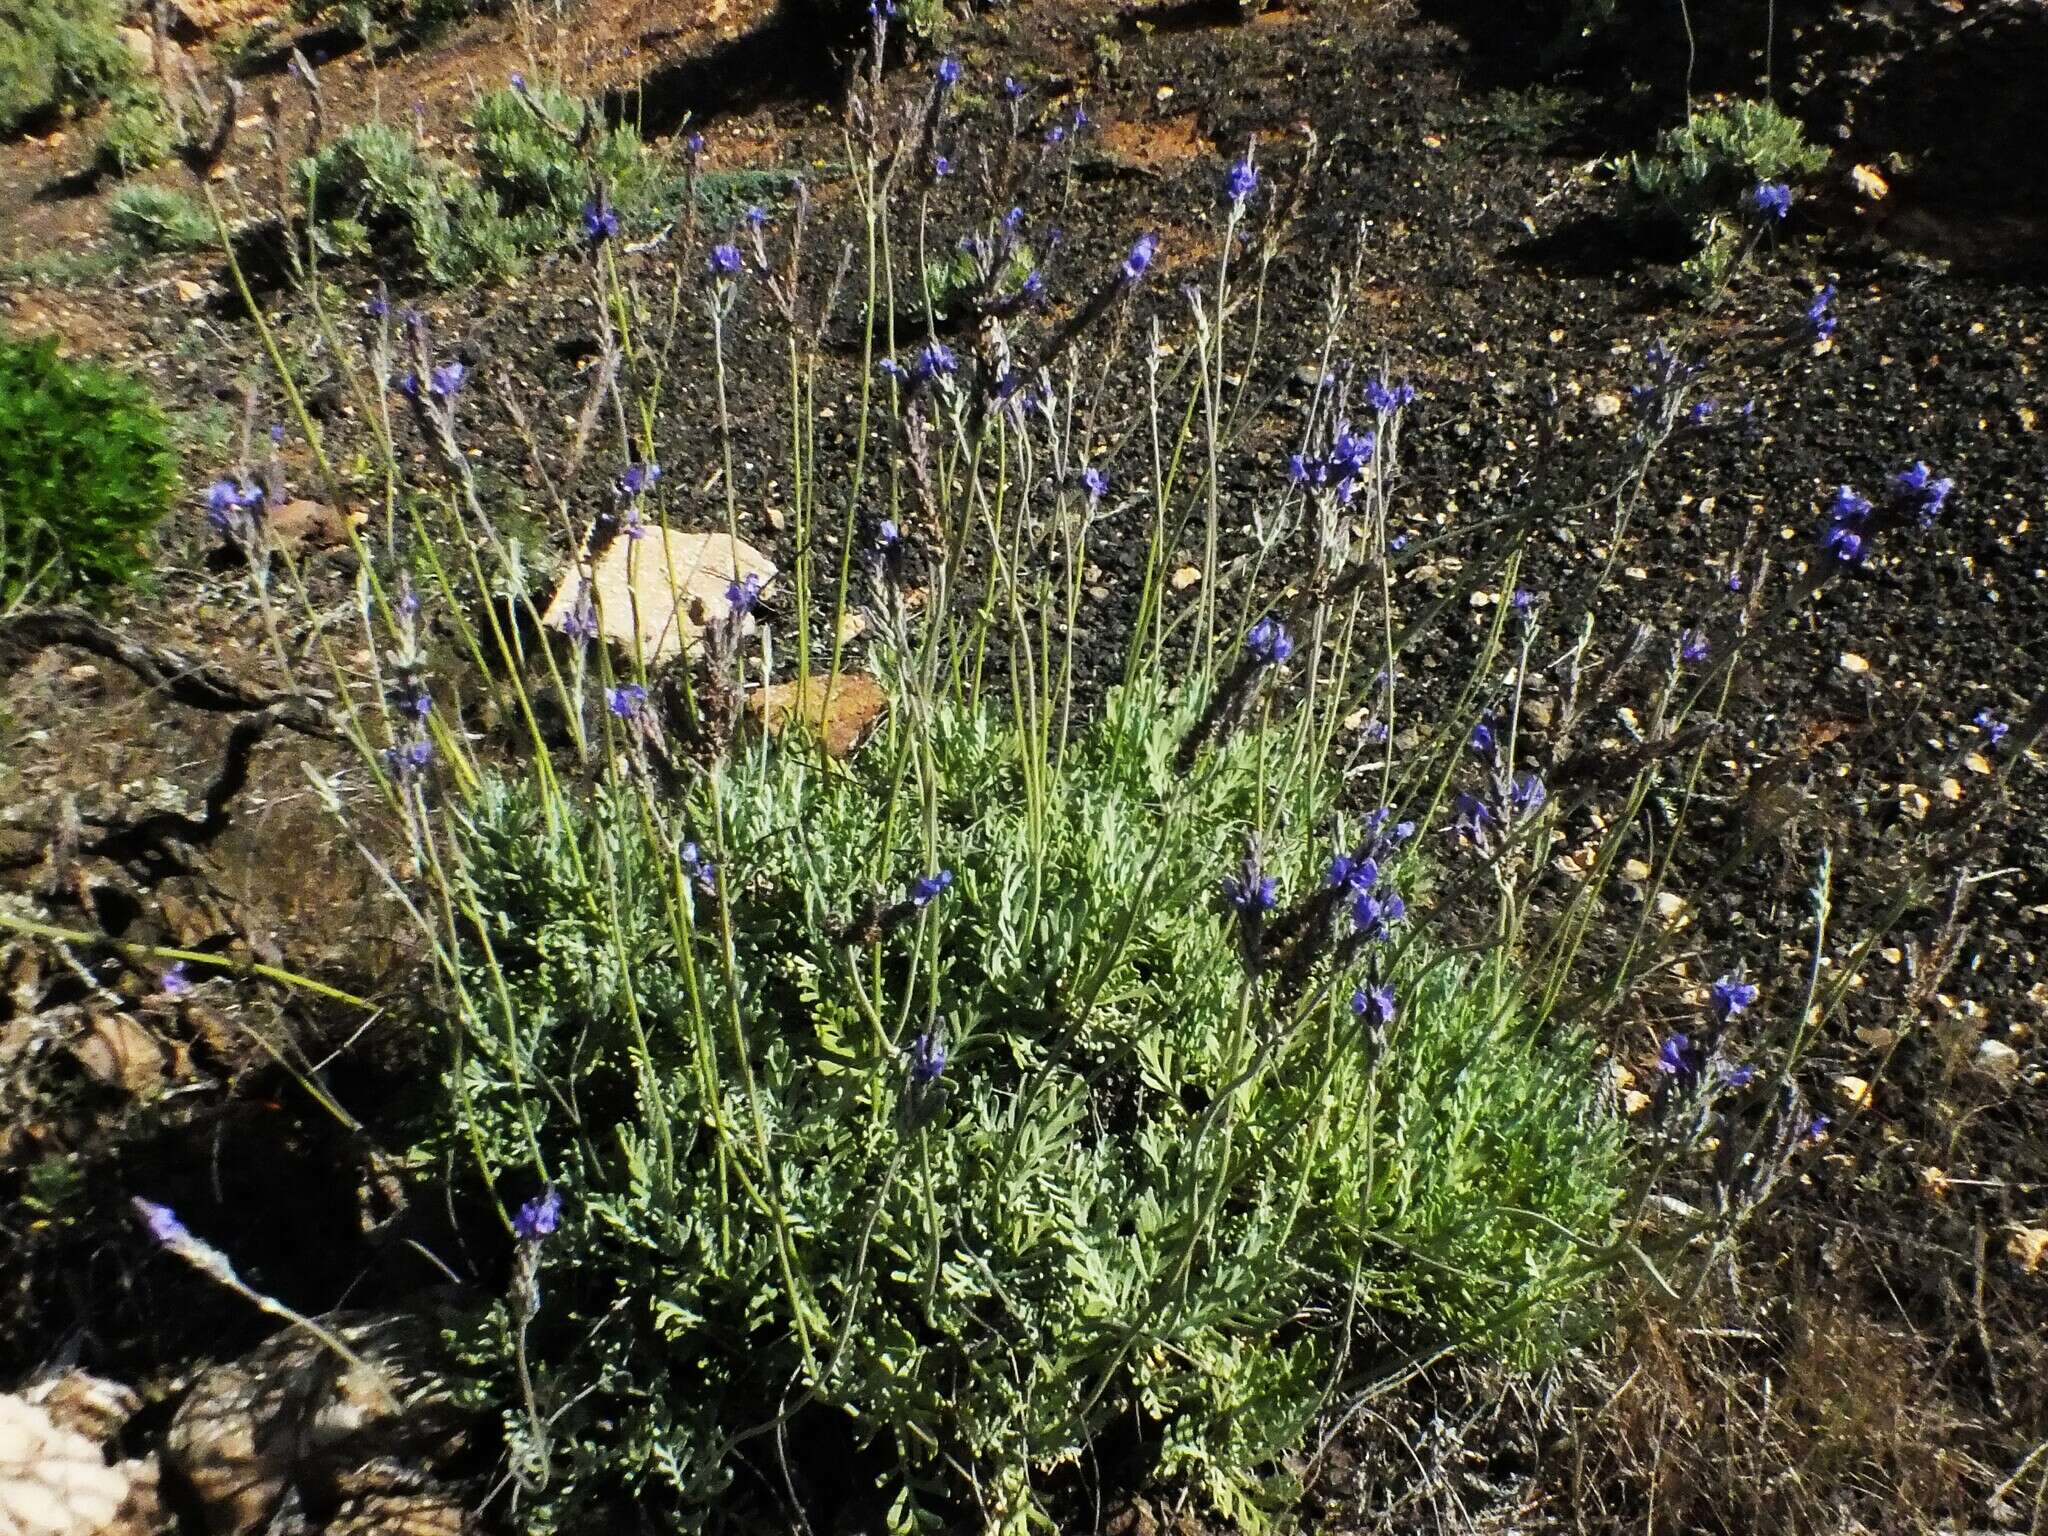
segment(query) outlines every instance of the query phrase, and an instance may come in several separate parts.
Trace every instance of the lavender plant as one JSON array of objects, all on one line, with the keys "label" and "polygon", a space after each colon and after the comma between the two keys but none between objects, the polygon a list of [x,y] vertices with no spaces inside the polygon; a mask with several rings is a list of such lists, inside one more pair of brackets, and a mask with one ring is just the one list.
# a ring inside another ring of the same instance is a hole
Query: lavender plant
[{"label": "lavender plant", "polygon": [[[335,675],[347,727],[402,847],[377,847],[340,784],[320,785],[427,941],[449,1067],[411,1162],[501,1223],[514,1279],[455,1332],[471,1399],[503,1421],[513,1505],[535,1529],[586,1529],[634,1503],[691,1524],[743,1497],[812,1508],[858,1480],[894,1526],[1041,1526],[1109,1476],[1193,1490],[1221,1516],[1257,1529],[1293,1498],[1289,1455],[1312,1425],[1457,1347],[1527,1366],[1555,1355],[1590,1315],[1595,1283],[1631,1253],[1642,1206],[1579,1017],[1614,1008],[1669,940],[1647,929],[1589,979],[1580,947],[1627,828],[1661,788],[1678,826],[1739,642],[1717,650],[1704,618],[1676,644],[1637,751],[1611,754],[1580,738],[1650,646],[1641,634],[1595,671],[1591,614],[1547,668],[1548,606],[1519,592],[1512,546],[1469,682],[1413,723],[1394,597],[1395,502],[1416,388],[1349,361],[1366,246],[1334,277],[1294,438],[1248,506],[1226,498],[1226,468],[1250,453],[1269,274],[1303,193],[1246,151],[1218,176],[1216,256],[1199,270],[1149,231],[1091,269],[1048,234],[1026,279],[1011,272],[1021,227],[1053,224],[1085,113],[1035,121],[1025,90],[1003,91],[992,144],[975,144],[950,60],[904,99],[883,87],[884,10],[844,130],[852,216],[823,237],[808,200],[705,228],[691,191],[668,238],[628,251],[597,197],[581,214],[598,354],[565,441],[545,446],[517,387],[377,295],[350,339],[312,282],[307,322],[351,372],[358,470],[346,471],[279,370],[317,473],[379,503],[355,593],[371,686]],[[663,660],[596,575],[607,553],[683,527],[731,540],[722,601],[690,596],[694,645]],[[737,536],[751,509],[727,393],[736,370],[774,363],[786,381],[783,577],[742,571]],[[773,734],[741,729],[753,695],[778,682],[831,704],[860,647],[888,705],[877,735],[846,761],[795,718]],[[482,411],[528,449],[571,594],[550,632],[534,552],[477,466]],[[1690,365],[1656,347],[1611,513],[1617,546],[1663,443],[1706,425]],[[1090,555],[1111,539],[1141,553],[1133,613],[1106,669],[1090,663]],[[1555,830],[1596,784],[1619,800],[1584,877],[1563,901],[1536,900]],[[222,477],[258,582],[273,568],[248,466]],[[1429,919],[1441,888],[1494,901],[1479,944],[1459,947]],[[928,255],[965,239],[974,264],[939,334]],[[1528,745],[1523,693],[1545,671],[1566,680],[1547,754]],[[848,453],[821,456],[817,401],[843,388],[854,401]],[[1695,1090],[1711,1058],[1688,1035],[1669,1072]],[[1894,499],[1939,510],[1938,481],[1917,470]],[[709,361],[686,414],[676,374],[691,351]],[[850,322],[858,365],[845,368],[821,338]]]}]

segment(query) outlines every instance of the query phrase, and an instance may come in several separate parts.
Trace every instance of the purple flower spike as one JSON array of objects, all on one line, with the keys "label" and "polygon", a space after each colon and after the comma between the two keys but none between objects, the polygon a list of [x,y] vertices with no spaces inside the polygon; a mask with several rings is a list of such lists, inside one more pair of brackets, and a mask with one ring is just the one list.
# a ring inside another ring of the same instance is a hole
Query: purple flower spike
[{"label": "purple flower spike", "polygon": [[195,984],[188,975],[186,962],[178,961],[161,973],[159,978],[161,989],[165,995],[172,997],[184,996],[192,991]]},{"label": "purple flower spike", "polygon": [[586,239],[594,246],[616,237],[619,231],[619,222],[615,211],[601,202],[591,201],[584,204],[582,216]]},{"label": "purple flower spike", "polygon": [[1661,1044],[1656,1069],[1669,1077],[1680,1091],[1687,1090],[1697,1082],[1706,1064],[1708,1053],[1706,1044],[1683,1033],[1674,1033]]},{"label": "purple flower spike", "polygon": [[193,1240],[189,1230],[169,1207],[134,1196],[131,1203],[153,1238],[162,1245],[173,1248],[189,1245]]},{"label": "purple flower spike", "polygon": [[941,868],[932,874],[920,877],[911,883],[909,899],[913,907],[921,909],[928,906],[947,890],[954,882],[955,877],[951,869]]},{"label": "purple flower spike", "polygon": [[1497,824],[1496,816],[1483,800],[1468,792],[1461,792],[1454,801],[1453,831],[1461,841],[1477,848],[1483,852],[1487,851],[1489,830]]},{"label": "purple flower spike", "polygon": [[1788,215],[1794,197],[1788,185],[1782,182],[1763,182],[1752,189],[1749,200],[1752,208],[1764,218],[1783,221]]},{"label": "purple flower spike", "polygon": [[1996,749],[2010,730],[2009,724],[1998,719],[1987,709],[1979,709],[1973,718],[1973,723],[1986,734],[1989,745]]},{"label": "purple flower spike", "polygon": [[953,56],[942,57],[936,67],[935,74],[937,82],[941,88],[949,88],[955,85],[961,77],[962,67],[958,59]]},{"label": "purple flower spike", "polygon": [[942,1040],[932,1033],[925,1032],[918,1035],[908,1051],[910,1081],[914,1087],[921,1090],[928,1088],[940,1079],[946,1068],[948,1056],[947,1049]]},{"label": "purple flower spike", "polygon": [[1120,269],[1123,276],[1127,281],[1135,283],[1145,275],[1155,260],[1159,239],[1155,234],[1147,233],[1140,236],[1131,248]]},{"label": "purple flower spike", "polygon": [[1247,651],[1258,666],[1276,666],[1286,661],[1292,654],[1294,643],[1284,627],[1277,621],[1269,617],[1259,620],[1247,634],[1245,643]]},{"label": "purple flower spike", "polygon": [[632,719],[640,713],[646,702],[646,688],[638,683],[628,683],[607,689],[607,702],[610,713],[622,719]]},{"label": "purple flower spike", "polygon": [[1355,1015],[1368,1021],[1368,1025],[1383,1028],[1393,1023],[1396,1012],[1396,998],[1391,984],[1383,983],[1373,987],[1356,989],[1351,1000],[1351,1006]]},{"label": "purple flower spike", "polygon": [[1090,502],[1095,503],[1099,502],[1107,492],[1109,480],[1105,471],[1093,466],[1088,466],[1081,471],[1080,480]]},{"label": "purple flower spike", "polygon": [[1707,659],[1711,650],[1710,640],[1702,631],[1688,628],[1682,631],[1679,640],[1679,653],[1682,661],[1689,664],[1696,664]]},{"label": "purple flower spike", "polygon": [[762,591],[762,583],[759,574],[749,574],[743,579],[728,584],[726,594],[729,610],[735,616],[750,614],[758,605]]},{"label": "purple flower spike", "polygon": [[1711,986],[1711,1004],[1718,1019],[1725,1024],[1754,1004],[1759,996],[1759,987],[1743,979],[1740,972],[1736,971],[1717,979]]},{"label": "purple flower spike", "polygon": [[743,262],[738,248],[729,242],[713,245],[707,259],[708,270],[717,278],[735,278],[743,271]]},{"label": "purple flower spike", "polygon": [[552,1184],[548,1184],[542,1193],[523,1202],[513,1220],[514,1235],[522,1243],[536,1245],[557,1231],[562,1210],[561,1192]]},{"label": "purple flower spike", "polygon": [[1234,209],[1241,207],[1256,189],[1258,182],[1257,171],[1250,158],[1231,164],[1225,175],[1224,188],[1227,199]]}]

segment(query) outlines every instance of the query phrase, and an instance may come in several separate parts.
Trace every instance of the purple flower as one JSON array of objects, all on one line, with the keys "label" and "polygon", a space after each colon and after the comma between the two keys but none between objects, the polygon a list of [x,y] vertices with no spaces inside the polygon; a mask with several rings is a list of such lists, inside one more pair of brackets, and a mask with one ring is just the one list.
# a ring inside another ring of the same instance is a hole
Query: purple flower
[{"label": "purple flower", "polygon": [[899,527],[893,520],[885,519],[878,526],[876,542],[879,548],[885,551],[893,549],[900,541],[901,535]]},{"label": "purple flower", "polygon": [[1703,427],[1719,411],[1718,402],[1711,398],[1704,398],[1695,402],[1687,411],[1687,423],[1694,427]]},{"label": "purple flower", "polygon": [[593,244],[600,244],[608,239],[616,237],[619,231],[619,222],[615,211],[600,201],[588,201],[583,205],[582,216],[586,239]]},{"label": "purple flower", "polygon": [[1258,666],[1274,666],[1285,662],[1293,651],[1293,641],[1281,624],[1268,616],[1257,622],[1247,634],[1245,644],[1248,652]]},{"label": "purple flower", "polygon": [[1256,189],[1258,182],[1257,170],[1248,157],[1229,166],[1224,177],[1224,192],[1233,209],[1240,208]]},{"label": "purple flower", "polygon": [[1025,215],[1021,206],[1013,206],[1004,217],[1003,224],[1007,230],[1014,232],[1020,229],[1024,221]]},{"label": "purple flower", "polygon": [[947,1047],[935,1033],[921,1032],[907,1051],[909,1076],[912,1087],[921,1090],[926,1089],[939,1080],[946,1068],[948,1057]]},{"label": "purple flower", "polygon": [[1998,719],[1987,709],[1979,709],[1973,718],[1973,723],[1987,735],[1989,745],[1996,749],[2010,730],[2009,724]]},{"label": "purple flower", "polygon": [[762,590],[762,583],[760,575],[750,573],[746,577],[728,584],[725,595],[730,613],[737,616],[753,612],[758,605]]},{"label": "purple flower", "polygon": [[1866,551],[1866,536],[1864,529],[1872,509],[1872,504],[1846,484],[1838,488],[1829,510],[1830,525],[1822,538],[1822,547],[1831,552],[1843,563],[1852,563],[1861,559]]},{"label": "purple flower", "polygon": [[1547,790],[1539,776],[1531,771],[1516,777],[1511,784],[1509,794],[1509,806],[1511,814],[1518,818],[1526,817],[1540,810],[1547,800]]},{"label": "purple flower", "polygon": [[644,686],[637,683],[627,683],[607,689],[607,703],[611,714],[622,719],[631,719],[637,716],[645,705],[647,694]]},{"label": "purple flower", "polygon": [[1158,237],[1150,232],[1140,236],[1132,246],[1120,269],[1124,279],[1134,283],[1142,278],[1154,262],[1158,244]]},{"label": "purple flower", "polygon": [[1483,851],[1487,850],[1489,830],[1497,824],[1497,819],[1483,800],[1468,792],[1462,792],[1454,799],[1453,832],[1464,842]]},{"label": "purple flower", "polygon": [[422,772],[432,759],[433,746],[430,738],[423,737],[415,741],[385,749],[383,759],[388,771],[403,782]]},{"label": "purple flower", "polygon": [[1352,914],[1356,931],[1368,940],[1383,941],[1389,937],[1391,928],[1405,917],[1405,902],[1398,892],[1369,889],[1357,893],[1352,900]]},{"label": "purple flower", "polygon": [[1278,900],[1277,879],[1263,873],[1255,853],[1247,854],[1239,874],[1224,877],[1219,886],[1227,903],[1247,919],[1274,909]]},{"label": "purple flower", "polygon": [[913,907],[921,909],[927,907],[954,883],[954,874],[950,869],[942,868],[929,875],[919,877],[913,881],[910,888],[909,899]]},{"label": "purple flower", "polygon": [[580,587],[576,601],[561,622],[561,632],[574,643],[581,644],[595,637],[599,628],[592,593],[586,584]]},{"label": "purple flower", "polygon": [[952,168],[951,161],[946,155],[940,154],[935,157],[933,164],[933,171],[935,178],[942,179],[950,175]]},{"label": "purple flower", "polygon": [[1836,286],[1830,283],[1823,286],[1811,300],[1805,312],[1805,316],[1817,340],[1827,340],[1834,332],[1837,325],[1837,317],[1832,311],[1837,292]]},{"label": "purple flower", "polygon": [[1784,220],[1788,215],[1793,199],[1791,189],[1784,182],[1763,182],[1754,187],[1749,196],[1751,207],[1759,214],[1769,219]]},{"label": "purple flower", "polygon": [[697,843],[692,840],[682,844],[678,851],[679,860],[685,876],[709,895],[715,888],[716,865],[707,857],[703,856]]},{"label": "purple flower", "polygon": [[1689,628],[1682,631],[1679,638],[1679,654],[1682,661],[1689,664],[1695,664],[1706,660],[1711,650],[1710,641],[1704,632]]},{"label": "purple flower", "polygon": [[1045,143],[1050,146],[1056,146],[1064,141],[1066,134],[1064,127],[1059,125],[1053,125],[1046,130],[1044,137]]},{"label": "purple flower", "polygon": [[1532,611],[1538,600],[1536,594],[1525,588],[1518,588],[1511,594],[1510,605],[1513,612],[1525,615]]},{"label": "purple flower", "polygon": [[225,534],[237,532],[247,525],[251,511],[262,506],[265,498],[261,488],[244,482],[223,479],[212,483],[207,492],[207,516],[209,524],[217,531]]},{"label": "purple flower", "polygon": [[517,94],[524,96],[528,90],[527,81],[522,71],[514,69],[510,74],[509,81],[511,90]]},{"label": "purple flower", "polygon": [[1807,1118],[1801,1130],[1801,1138],[1810,1143],[1817,1143],[1824,1138],[1831,1123],[1831,1118],[1824,1114],[1817,1114]]},{"label": "purple flower", "polygon": [[690,133],[683,142],[683,147],[687,156],[694,159],[702,154],[705,146],[705,141],[702,133]]},{"label": "purple flower", "polygon": [[131,1202],[153,1238],[159,1243],[167,1247],[177,1248],[191,1244],[194,1240],[188,1229],[169,1207],[135,1196]]},{"label": "purple flower", "polygon": [[1670,1078],[1677,1089],[1685,1091],[1698,1081],[1708,1059],[1708,1050],[1705,1042],[1695,1040],[1685,1033],[1675,1033],[1665,1039],[1660,1048],[1656,1069]]},{"label": "purple flower", "polygon": [[536,1245],[557,1231],[562,1209],[561,1193],[553,1184],[548,1184],[540,1195],[530,1198],[521,1204],[513,1220],[514,1236],[522,1243]]},{"label": "purple flower", "polygon": [[1388,415],[1412,403],[1418,396],[1414,386],[1406,380],[1390,386],[1384,379],[1374,378],[1365,385],[1365,397],[1368,405],[1381,415]]},{"label": "purple flower", "polygon": [[1950,478],[1934,478],[1924,461],[1916,461],[1896,477],[1895,483],[1901,502],[1915,512],[1920,528],[1930,528],[1938,518],[1954,484]]},{"label": "purple flower", "polygon": [[937,65],[935,72],[936,81],[942,89],[949,88],[957,83],[962,73],[962,66],[957,58],[949,56],[941,58]]},{"label": "purple flower", "polygon": [[1005,77],[1002,83],[1001,92],[1004,99],[1014,101],[1020,99],[1025,93],[1026,87],[1013,77]]},{"label": "purple flower", "polygon": [[1080,480],[1090,502],[1098,503],[1106,493],[1109,485],[1109,479],[1106,472],[1094,466],[1088,466],[1081,471]]},{"label": "purple flower", "polygon": [[652,460],[632,463],[620,474],[615,483],[615,489],[620,496],[628,499],[637,498],[653,487],[662,473],[661,466]]},{"label": "purple flower", "polygon": [[1350,1002],[1355,1016],[1368,1020],[1371,1026],[1383,1028],[1392,1024],[1396,1013],[1396,998],[1391,984],[1383,983],[1377,986],[1356,989]]},{"label": "purple flower", "polygon": [[1377,861],[1369,856],[1352,856],[1340,854],[1332,859],[1328,876],[1331,888],[1349,887],[1355,891],[1368,891],[1379,883],[1380,871]]},{"label": "purple flower", "polygon": [[1759,995],[1759,987],[1743,979],[1738,969],[1716,980],[1710,988],[1711,1006],[1721,1023],[1726,1024],[1755,1003]]},{"label": "purple flower", "polygon": [[728,278],[739,276],[743,268],[742,257],[737,247],[730,243],[720,243],[713,246],[707,258],[708,268],[715,277]]},{"label": "purple flower", "polygon": [[916,371],[920,378],[931,379],[940,374],[951,374],[957,370],[957,359],[951,348],[942,342],[933,341],[926,344],[919,352],[916,363]]},{"label": "purple flower", "polygon": [[1499,758],[1499,741],[1492,722],[1483,717],[1475,725],[1467,742],[1473,754],[1490,763],[1497,763]]},{"label": "purple flower", "polygon": [[765,227],[768,217],[765,208],[759,205],[753,205],[748,207],[743,216],[744,221],[750,229],[758,231]]},{"label": "purple flower", "polygon": [[178,961],[161,973],[159,979],[161,989],[165,995],[172,997],[184,996],[192,991],[195,984],[188,975],[186,962]]},{"label": "purple flower", "polygon": [[1757,1074],[1756,1069],[1747,1065],[1736,1065],[1722,1068],[1720,1074],[1721,1080],[1725,1086],[1737,1089],[1746,1087],[1755,1081]]}]

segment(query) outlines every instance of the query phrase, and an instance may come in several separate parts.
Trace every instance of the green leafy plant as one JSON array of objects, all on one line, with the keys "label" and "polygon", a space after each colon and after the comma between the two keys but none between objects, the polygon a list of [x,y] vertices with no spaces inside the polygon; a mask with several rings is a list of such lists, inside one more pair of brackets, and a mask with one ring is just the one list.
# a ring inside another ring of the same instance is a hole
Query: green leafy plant
[{"label": "green leafy plant", "polygon": [[301,167],[316,219],[351,222],[367,231],[371,240],[393,248],[397,262],[417,269],[437,283],[455,285],[510,276],[522,269],[529,252],[544,243],[551,221],[536,213],[507,218],[490,194],[449,161],[423,154],[408,133],[374,120],[354,127],[337,136]]},{"label": "green leafy plant", "polygon": [[472,117],[473,150],[484,184],[494,192],[506,213],[545,210],[564,231],[572,228],[583,207],[602,188],[607,202],[630,227],[646,227],[658,217],[666,179],[662,166],[630,125],[607,126],[591,102],[558,90],[534,86],[523,91],[495,90],[480,96]]},{"label": "green leafy plant", "polygon": [[0,606],[75,589],[94,596],[138,578],[148,568],[147,537],[169,506],[176,486],[175,464],[163,415],[143,384],[101,367],[59,359],[53,339],[32,342],[0,337]]},{"label": "green leafy plant", "polygon": [[[889,1487],[944,1508],[977,1490],[991,1524],[1035,1522],[1059,1470],[1120,1422],[1143,1424],[1154,1478],[1192,1482],[1223,1515],[1253,1527],[1291,1492],[1275,1465],[1330,1395],[1360,1324],[1418,1343],[1470,1342],[1526,1364],[1563,1344],[1618,1193],[1619,1135],[1597,1108],[1584,1044],[1536,1029],[1504,966],[1400,944],[1385,964],[1403,1011],[1383,1048],[1352,1010],[1353,966],[1248,980],[1238,916],[1216,892],[1252,834],[1288,896],[1324,889],[1335,781],[1290,768],[1295,733],[1280,723],[1203,755],[1194,773],[1176,755],[1202,713],[1142,685],[1117,695],[1063,753],[991,706],[919,705],[923,789],[907,790],[903,737],[838,771],[796,743],[747,747],[672,820],[623,785],[576,806],[531,785],[490,781],[466,808],[462,885],[482,918],[459,975],[467,1027],[431,1161],[481,1148],[494,1175],[545,1168],[572,1196],[528,1350],[537,1393],[571,1407],[551,1430],[554,1483],[543,1520],[583,1530],[604,1496],[648,1486],[703,1512],[725,1495],[734,1441],[790,1418],[792,1435],[843,1419]],[[468,1340],[497,1403],[520,1400],[504,1347],[521,1320],[505,1311]],[[674,848],[716,865],[677,882]]]},{"label": "green leafy plant", "polygon": [[122,188],[108,203],[108,219],[116,232],[133,241],[139,247],[152,253],[180,252],[204,249],[214,244],[218,234],[212,217],[189,195],[175,188],[143,183]]},{"label": "green leafy plant", "polygon": [[136,65],[113,31],[122,11],[116,0],[36,0],[0,10],[0,133],[13,133],[39,117],[62,110],[82,108],[110,96],[134,78]]},{"label": "green leafy plant", "polygon": [[160,93],[153,86],[124,91],[111,107],[101,127],[95,146],[95,162],[104,173],[122,178],[154,167],[168,160],[176,148],[175,133]]},{"label": "green leafy plant", "polygon": [[1690,231],[1698,251],[1682,268],[1690,284],[1701,292],[1720,288],[1745,249],[1744,230],[1756,223],[1753,210],[1745,217],[1743,199],[1762,183],[1792,182],[1818,173],[1827,164],[1827,149],[1806,143],[1803,126],[1768,101],[1740,100],[1693,114],[1683,125],[1663,131],[1654,152],[1630,156],[1625,169],[1639,216],[1682,224]]},{"label": "green leafy plant", "polygon": [[987,272],[988,259],[980,248],[971,243],[957,249],[951,256],[928,261],[925,268],[925,281],[929,304],[935,314],[948,314],[965,299],[981,293],[995,299],[1016,294],[1036,269],[1036,257],[1029,246],[1020,241],[1012,241],[1003,248],[997,272]]}]

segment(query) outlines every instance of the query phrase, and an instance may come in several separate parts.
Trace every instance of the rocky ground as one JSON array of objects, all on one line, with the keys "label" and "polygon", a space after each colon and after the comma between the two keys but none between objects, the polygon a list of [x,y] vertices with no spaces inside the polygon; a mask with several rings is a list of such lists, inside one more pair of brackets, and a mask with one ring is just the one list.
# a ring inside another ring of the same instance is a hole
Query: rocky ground
[{"label": "rocky ground", "polygon": [[[1160,230],[1168,278],[1201,262],[1220,163],[1254,141],[1272,178],[1319,172],[1266,298],[1271,340],[1250,394],[1267,414],[1228,493],[1244,506],[1276,475],[1330,273],[1360,252],[1370,279],[1348,345],[1419,384],[1396,503],[1414,548],[1399,577],[1409,616],[1445,604],[1409,668],[1455,686],[1491,614],[1506,553],[1558,613],[1598,612],[1609,655],[1639,621],[1656,628],[1654,669],[1682,627],[1743,651],[1675,869],[1652,889],[1668,826],[1651,817],[1594,945],[1630,943],[1648,904],[1670,958],[1600,1016],[1614,1060],[1646,1077],[1660,1038],[1696,1011],[1698,983],[1741,958],[1780,1019],[1795,1017],[1812,953],[1814,883],[1831,860],[1830,964],[1870,953],[1799,1073],[1833,1128],[1707,1289],[1626,1300],[1611,1342],[1558,1376],[1503,1397],[1480,1377],[1437,1378],[1326,1448],[1318,1517],[1339,1529],[1878,1530],[2044,1527],[2048,1168],[2048,828],[2039,754],[2048,708],[2042,490],[2048,465],[2048,20],[2035,5],[1868,4],[1732,8],[1687,38],[1659,19],[1558,54],[1562,17],[1471,0],[1277,5],[1248,18],[1203,0],[1138,9],[1024,0],[961,21],[948,42],[977,80],[1027,79],[1047,121],[1084,101],[1091,126],[1060,220],[1074,270],[1100,267],[1141,227]],[[0,1133],[0,1381],[24,1378],[67,1350],[146,1391],[128,1445],[160,1438],[199,1364],[255,1345],[265,1320],[142,1250],[123,1206],[144,1175],[198,1223],[241,1217],[240,1262],[306,1311],[415,1297],[438,1277],[384,1225],[375,1123],[418,1062],[397,1010],[376,1019],[282,994],[184,1001],[84,965],[79,947],[10,941],[0,1067],[13,1083]],[[277,690],[245,573],[215,561],[196,509],[169,532],[156,589],[121,606],[120,634],[208,660],[247,695],[233,708],[179,697],[103,650],[0,629],[0,879],[44,922],[146,942],[232,950],[388,1004],[402,1000],[412,959],[388,935],[369,872],[318,811],[299,763],[339,769],[347,751],[277,723],[220,824],[168,844],[136,833],[152,812],[195,812],[249,706]],[[742,0],[676,20],[665,6],[588,0],[544,24],[491,16],[413,54],[317,58],[335,121],[423,104],[424,133],[453,141],[469,90],[541,54],[579,90],[616,91],[660,134],[692,110],[711,166],[793,168],[810,178],[824,230],[851,215],[830,72],[792,69],[778,18]],[[105,267],[104,192],[75,174],[90,153],[78,129],[0,147],[0,301],[7,324],[143,370],[179,414],[191,483],[220,471],[258,353],[215,260],[170,258]],[[1669,258],[1624,223],[1609,157],[1644,146],[1692,94],[1757,89],[1763,74],[1834,159],[1776,251],[1709,307],[1678,292]],[[576,410],[595,340],[580,268],[566,257],[495,291],[403,294],[473,366],[513,368],[547,421]],[[1917,458],[1958,482],[1943,520],[1847,578],[1827,576],[1811,540],[1835,484],[1873,486]],[[1716,418],[1678,437],[1620,520],[1631,388],[1656,337],[1703,363]],[[786,550],[772,512],[783,394],[765,324],[732,375],[751,539]],[[701,389],[658,425],[670,467],[704,463]],[[1115,654],[1131,572],[1105,556],[1089,628]],[[270,171],[256,132],[237,140],[223,195],[253,212]],[[306,551],[316,587],[345,602],[349,558],[312,535]],[[309,1101],[260,1041],[320,1070],[339,1114]],[[481,420],[502,484],[532,488],[536,466]],[[1802,315],[1821,284],[1837,285],[1840,327],[1816,348]],[[1636,684],[1623,678],[1607,731],[1625,754]],[[828,463],[849,425],[843,399],[819,446]],[[1118,1518],[1140,1530],[1166,1515],[1136,1504]]]}]

